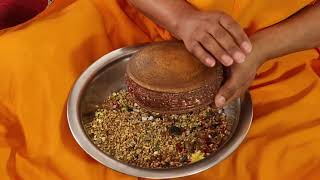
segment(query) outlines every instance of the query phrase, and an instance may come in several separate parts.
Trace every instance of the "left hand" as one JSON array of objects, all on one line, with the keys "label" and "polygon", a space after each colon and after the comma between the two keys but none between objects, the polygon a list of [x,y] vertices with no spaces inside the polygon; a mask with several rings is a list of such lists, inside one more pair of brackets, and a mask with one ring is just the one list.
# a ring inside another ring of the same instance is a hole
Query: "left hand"
[{"label": "left hand", "polygon": [[249,54],[246,59],[242,64],[233,64],[230,68],[230,73],[228,78],[224,84],[223,84],[215,98],[215,103],[217,107],[221,107],[226,105],[238,97],[242,94],[248,89],[255,77],[256,73],[259,68],[264,62],[267,59],[263,57],[261,52],[256,52],[261,49],[259,48],[255,48],[252,53]]}]

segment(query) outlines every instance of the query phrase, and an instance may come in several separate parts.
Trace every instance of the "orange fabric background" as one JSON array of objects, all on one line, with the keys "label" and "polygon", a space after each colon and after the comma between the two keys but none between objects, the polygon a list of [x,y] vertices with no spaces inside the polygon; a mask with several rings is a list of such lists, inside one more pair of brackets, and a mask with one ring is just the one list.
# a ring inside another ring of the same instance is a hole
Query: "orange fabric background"
[{"label": "orange fabric background", "polygon": [[[0,180],[13,179],[90,179],[121,180],[138,179],[114,171],[99,164],[82,151],[73,139],[67,126],[66,113],[66,103],[69,91],[77,77],[95,60],[114,49],[128,45],[171,38],[169,33],[158,27],[131,7],[123,0],[55,0],[52,6],[29,22],[0,32]],[[289,55],[269,62],[262,67],[251,88],[254,104],[254,121],[247,138],[237,151],[217,166],[197,175],[182,178],[186,180],[237,179],[257,179],[261,180],[288,179],[320,179],[320,173],[320,78],[320,64],[318,58],[319,54],[314,50]],[[273,24],[287,17],[311,2],[310,0],[287,0],[283,1],[269,0],[228,0],[224,1],[202,0],[191,0],[189,1],[204,10],[221,9],[233,15],[250,33]]]}]

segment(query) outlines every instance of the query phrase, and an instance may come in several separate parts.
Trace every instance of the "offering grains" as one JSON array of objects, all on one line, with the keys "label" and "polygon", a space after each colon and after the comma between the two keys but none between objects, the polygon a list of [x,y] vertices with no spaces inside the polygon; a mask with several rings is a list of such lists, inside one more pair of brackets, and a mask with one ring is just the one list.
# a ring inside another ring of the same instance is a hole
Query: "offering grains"
[{"label": "offering grains", "polygon": [[123,161],[131,165],[147,168],[163,168],[178,167],[196,162],[205,158],[217,151],[220,145],[226,141],[230,134],[231,124],[226,120],[226,116],[222,109],[218,109],[210,105],[206,108],[194,112],[176,115],[161,114],[147,111],[139,107],[132,99],[129,93],[125,90],[112,93],[101,107],[96,111],[94,119],[90,123],[84,124],[85,130],[93,143],[106,154],[113,157],[118,160]]}]

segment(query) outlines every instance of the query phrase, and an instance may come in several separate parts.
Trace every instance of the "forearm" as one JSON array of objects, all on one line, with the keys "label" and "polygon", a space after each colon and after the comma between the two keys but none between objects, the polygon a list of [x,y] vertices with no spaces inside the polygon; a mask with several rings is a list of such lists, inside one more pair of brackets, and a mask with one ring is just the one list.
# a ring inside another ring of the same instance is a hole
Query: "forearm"
[{"label": "forearm", "polygon": [[174,34],[176,33],[178,20],[182,18],[184,15],[192,13],[195,11],[194,7],[184,0],[172,0],[168,1],[148,0],[129,0],[134,6],[155,22],[160,25],[166,29],[170,32]]},{"label": "forearm", "polygon": [[320,47],[320,2],[318,1],[317,3],[309,6],[303,9],[291,17],[275,25],[260,31],[250,36],[254,46],[254,51],[259,52],[263,56],[265,60],[271,59],[291,53],[314,48]]},{"label": "forearm", "polygon": [[214,101],[219,108],[226,105],[246,91],[255,77],[257,69],[267,60],[295,52],[314,48],[320,46],[320,4],[319,0],[318,3],[305,8],[297,13],[293,16],[273,26],[257,32],[250,37],[253,47],[252,52],[246,57],[246,61],[243,63],[231,66],[230,71],[230,75],[220,89]]}]

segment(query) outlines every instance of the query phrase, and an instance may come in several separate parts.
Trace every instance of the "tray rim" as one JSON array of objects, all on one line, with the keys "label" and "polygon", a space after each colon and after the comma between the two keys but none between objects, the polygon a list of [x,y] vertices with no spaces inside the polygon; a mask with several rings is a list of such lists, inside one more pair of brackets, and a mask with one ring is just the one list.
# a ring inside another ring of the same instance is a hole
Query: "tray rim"
[{"label": "tray rim", "polygon": [[134,167],[116,160],[106,155],[96,147],[93,144],[86,135],[79,115],[80,111],[80,100],[87,84],[92,80],[98,72],[106,66],[122,58],[129,56],[150,43],[146,43],[137,45],[120,48],[113,51],[101,57],[87,68],[76,81],[71,90],[68,98],[67,109],[67,117],[69,128],[73,137],[82,149],[95,160],[107,167],[122,173],[133,176],[154,179],[171,178],[175,178],[193,175],[208,169],[214,166],[230,155],[235,151],[245,138],[251,126],[253,115],[252,101],[249,92],[246,92],[243,97],[236,100],[240,105],[240,114],[236,130],[233,135],[223,147],[215,154],[215,158],[211,158],[211,162],[205,161],[200,161],[200,162],[178,168],[162,169],[153,169]]}]

